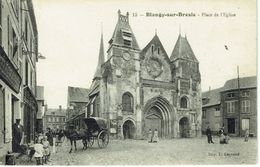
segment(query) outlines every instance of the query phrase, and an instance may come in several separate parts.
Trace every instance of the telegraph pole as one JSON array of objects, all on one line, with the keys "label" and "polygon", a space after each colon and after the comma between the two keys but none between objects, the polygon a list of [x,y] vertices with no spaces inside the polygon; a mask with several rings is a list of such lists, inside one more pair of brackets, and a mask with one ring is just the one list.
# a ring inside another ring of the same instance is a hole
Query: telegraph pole
[{"label": "telegraph pole", "polygon": [[240,86],[239,71],[239,66],[237,66],[237,70],[238,80],[237,78],[238,86],[238,113],[239,127],[239,133],[238,133],[241,138],[241,106],[240,108],[241,104],[240,106],[241,101],[240,103],[241,99],[240,101]]}]

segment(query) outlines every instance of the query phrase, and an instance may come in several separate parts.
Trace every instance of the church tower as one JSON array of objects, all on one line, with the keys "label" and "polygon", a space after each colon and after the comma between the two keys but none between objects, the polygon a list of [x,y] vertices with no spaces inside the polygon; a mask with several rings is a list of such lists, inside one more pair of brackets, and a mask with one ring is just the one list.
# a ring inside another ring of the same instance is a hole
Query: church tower
[{"label": "church tower", "polygon": [[[130,26],[129,21],[129,14],[127,11],[126,15],[122,15],[119,9],[118,14],[118,20],[112,37],[109,41],[109,47],[107,52],[108,56],[107,62],[102,66],[103,72],[103,85],[101,89],[104,97],[103,102],[100,103],[104,105],[104,110],[106,114],[106,118],[117,123],[114,124],[118,127],[110,127],[112,135],[116,133],[120,137],[124,136],[126,138],[135,138],[134,134],[140,134],[136,128],[141,122],[141,120],[137,120],[138,114],[142,113],[137,111],[140,110],[140,89],[140,65],[139,54],[140,50],[134,34]],[[124,128],[128,130],[123,131]],[[129,132],[134,131],[138,133]]]},{"label": "church tower", "polygon": [[201,84],[200,86],[201,81],[199,67],[199,63],[193,52],[191,47],[188,41],[186,36],[182,38],[181,33],[178,38],[170,58],[170,60],[174,67],[173,73],[173,77],[175,81],[176,85],[176,90],[178,94],[177,103],[176,102],[177,108],[177,112],[179,119],[180,117],[179,124],[179,137],[192,137],[201,135],[200,129],[201,121]]}]

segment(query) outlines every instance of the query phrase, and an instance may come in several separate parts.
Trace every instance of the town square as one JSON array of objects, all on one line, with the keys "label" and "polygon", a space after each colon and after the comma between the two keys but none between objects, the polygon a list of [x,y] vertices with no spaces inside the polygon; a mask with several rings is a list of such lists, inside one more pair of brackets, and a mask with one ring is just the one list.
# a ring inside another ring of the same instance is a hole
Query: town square
[{"label": "town square", "polygon": [[257,74],[256,21],[256,2],[252,0],[245,2],[241,0],[235,2],[231,0],[218,2],[201,0],[196,2],[190,0],[180,1],[144,1],[139,3],[129,0],[123,2],[112,0],[108,1],[80,0],[71,1],[67,0],[54,1],[48,0],[0,0],[0,165],[203,165],[258,164]]}]

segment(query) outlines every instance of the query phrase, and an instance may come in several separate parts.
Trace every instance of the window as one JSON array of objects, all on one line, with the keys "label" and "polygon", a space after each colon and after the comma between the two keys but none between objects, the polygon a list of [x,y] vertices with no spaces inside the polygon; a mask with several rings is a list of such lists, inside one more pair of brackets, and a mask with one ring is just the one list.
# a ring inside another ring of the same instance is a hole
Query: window
[{"label": "window", "polygon": [[158,48],[157,51],[158,54],[160,54],[160,48]]},{"label": "window", "polygon": [[152,44],[151,49],[152,55],[154,52],[154,44],[153,46]]},{"label": "window", "polygon": [[122,97],[122,105],[123,111],[132,112],[133,112],[133,95],[132,97],[131,93],[127,92],[128,93],[124,93]]},{"label": "window", "polygon": [[52,121],[51,117],[48,117],[48,122],[52,122]]},{"label": "window", "polygon": [[226,103],[227,109],[227,113],[235,113],[235,107],[236,101],[229,101],[227,102]]},{"label": "window", "polygon": [[131,46],[131,41],[129,40],[124,40],[124,45],[127,46]]},{"label": "window", "polygon": [[206,110],[204,108],[202,111],[202,118],[206,118]]},{"label": "window", "polygon": [[26,44],[28,40],[28,22],[26,18],[25,21],[25,27],[24,31],[25,29],[25,35],[24,33]]},{"label": "window", "polygon": [[242,97],[249,97],[249,91],[243,91],[242,93]]},{"label": "window", "polygon": [[187,97],[182,97],[180,101],[180,107],[183,108],[187,108],[188,106],[188,102]]},{"label": "window", "polygon": [[227,96],[228,97],[230,98],[235,97],[235,93],[228,93]]},{"label": "window", "polygon": [[250,111],[250,101],[248,100],[243,100],[242,103],[242,112],[245,113],[249,113]]},{"label": "window", "polygon": [[221,108],[217,107],[216,106],[214,114],[216,117],[220,116],[220,109]]}]

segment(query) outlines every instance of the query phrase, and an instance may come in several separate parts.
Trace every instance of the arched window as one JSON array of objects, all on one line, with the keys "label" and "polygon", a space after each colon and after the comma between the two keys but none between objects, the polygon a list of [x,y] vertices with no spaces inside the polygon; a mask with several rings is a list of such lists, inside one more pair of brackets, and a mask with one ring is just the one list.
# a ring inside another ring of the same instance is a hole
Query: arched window
[{"label": "arched window", "polygon": [[132,112],[133,112],[133,97],[131,93],[127,92],[123,94],[122,99],[122,105],[123,111]]},{"label": "arched window", "polygon": [[187,108],[188,106],[188,101],[187,97],[182,97],[180,101],[180,107],[183,108]]},{"label": "arched window", "polygon": [[154,52],[154,44],[153,46],[152,44],[151,49],[152,55]]},{"label": "arched window", "polygon": [[160,48],[157,49],[158,53],[159,55],[160,53]]}]

